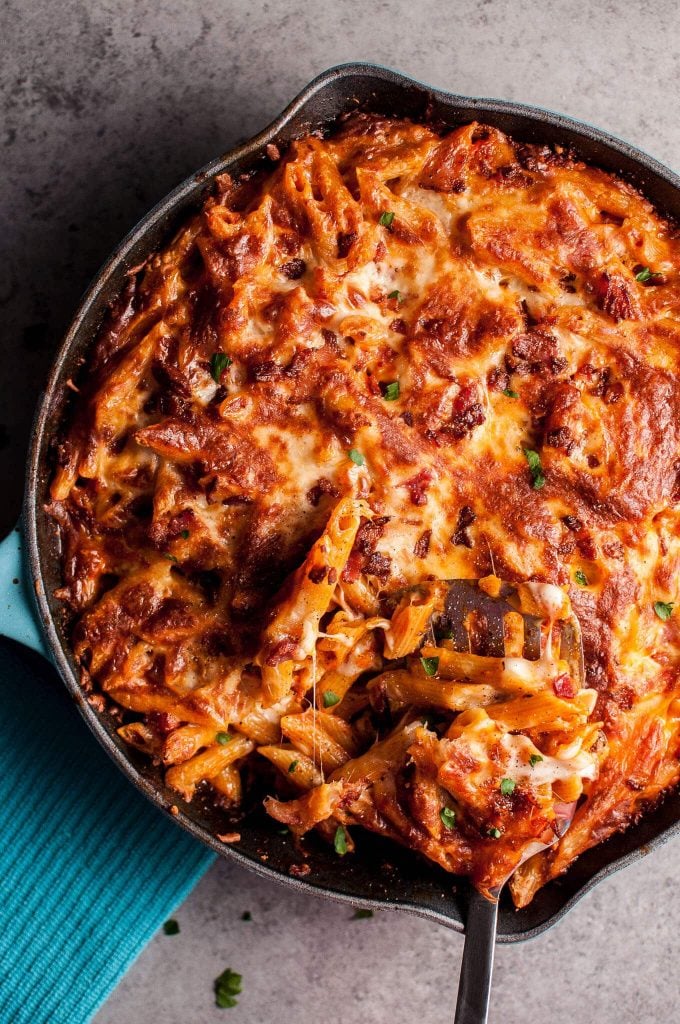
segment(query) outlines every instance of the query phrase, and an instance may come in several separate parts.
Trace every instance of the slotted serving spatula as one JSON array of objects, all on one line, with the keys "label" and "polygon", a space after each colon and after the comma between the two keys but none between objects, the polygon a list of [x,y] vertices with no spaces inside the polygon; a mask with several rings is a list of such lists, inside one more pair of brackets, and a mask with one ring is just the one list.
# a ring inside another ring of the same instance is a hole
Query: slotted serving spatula
[{"label": "slotted serving spatula", "polygon": [[[506,616],[511,613],[520,614],[523,622],[522,657],[533,661],[541,658],[542,644],[559,642],[558,657],[567,662],[572,676],[579,688],[583,687],[585,678],[580,626],[572,611],[567,617],[554,620],[549,613],[538,615],[523,611],[518,587],[496,579],[494,588],[484,587],[484,581],[467,579],[439,581],[418,585],[421,592],[429,587],[442,588],[444,592],[440,610],[430,621],[426,637],[434,641],[437,633],[444,632],[457,651],[476,653],[499,659],[506,657]],[[514,870],[490,899],[476,890],[472,891],[469,904],[455,1018],[455,1024],[487,1024],[500,892]],[[556,819],[544,841],[533,842],[521,862],[557,843],[570,826],[576,807],[576,802],[555,804]],[[531,584],[537,588],[535,609],[550,606],[552,596],[559,589],[543,584]]]}]

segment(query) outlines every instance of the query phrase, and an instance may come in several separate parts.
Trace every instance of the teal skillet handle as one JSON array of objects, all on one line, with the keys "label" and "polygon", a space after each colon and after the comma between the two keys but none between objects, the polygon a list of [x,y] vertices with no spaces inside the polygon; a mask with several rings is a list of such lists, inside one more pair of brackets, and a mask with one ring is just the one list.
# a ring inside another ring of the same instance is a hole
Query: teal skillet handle
[{"label": "teal skillet handle", "polygon": [[0,544],[0,634],[16,641],[49,658],[47,648],[34,609],[33,599],[30,592],[31,582],[24,556],[24,538],[19,524]]}]

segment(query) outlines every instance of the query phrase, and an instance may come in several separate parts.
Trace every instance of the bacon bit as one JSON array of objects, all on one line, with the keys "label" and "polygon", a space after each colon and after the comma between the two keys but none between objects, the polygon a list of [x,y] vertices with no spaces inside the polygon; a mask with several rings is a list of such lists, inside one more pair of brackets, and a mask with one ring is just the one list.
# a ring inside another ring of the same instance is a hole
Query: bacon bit
[{"label": "bacon bit", "polygon": [[328,573],[327,579],[329,584],[333,585],[337,582],[338,576],[337,570],[335,567],[331,567]]},{"label": "bacon bit", "polygon": [[88,703],[99,713],[103,713],[105,709],[105,698],[100,694],[93,694],[87,698]]},{"label": "bacon bit", "polygon": [[237,832],[230,832],[223,834],[216,834],[216,838],[218,838],[222,843],[232,844],[241,841],[241,834]]},{"label": "bacon bit", "polygon": [[564,450],[565,454],[569,456],[574,451],[576,444],[569,426],[562,426],[551,430],[546,434],[545,443],[548,446]]},{"label": "bacon bit", "polygon": [[281,273],[290,280],[298,280],[305,274],[307,267],[304,259],[296,258],[282,265],[280,268]]},{"label": "bacon bit", "polygon": [[321,499],[322,495],[326,494],[336,498],[340,496],[340,491],[329,479],[322,477],[317,482],[307,493],[307,500],[313,507],[317,507]]},{"label": "bacon bit", "polygon": [[287,637],[277,642],[271,649],[266,659],[266,665],[275,666],[284,661],[290,660],[297,649],[298,643],[293,637]]},{"label": "bacon bit", "polygon": [[165,736],[176,729],[180,724],[180,719],[173,715],[166,712],[160,712],[152,711],[147,713],[146,720],[150,728],[160,736]]},{"label": "bacon bit", "polygon": [[414,546],[413,552],[416,557],[425,558],[429,552],[432,530],[429,529],[424,531]]},{"label": "bacon bit", "polygon": [[408,328],[406,323],[404,319],[400,318],[397,318],[392,321],[390,325],[390,329],[396,333],[407,334]]},{"label": "bacon bit", "polygon": [[562,521],[567,528],[568,529],[573,532],[577,532],[583,529],[583,523],[579,518],[573,515],[566,515],[562,517]]},{"label": "bacon bit", "polygon": [[462,545],[472,549],[473,543],[467,528],[474,523],[477,517],[476,514],[471,507],[466,505],[461,508],[459,515],[456,529],[451,539],[455,545]]},{"label": "bacon bit", "polygon": [[598,306],[608,315],[618,322],[622,320],[639,318],[639,314],[635,300],[626,280],[621,276],[610,274],[604,271],[595,285],[595,293]]},{"label": "bacon bit", "polygon": [[314,584],[320,584],[326,577],[328,573],[328,566],[315,566],[308,572],[308,577]]},{"label": "bacon bit", "polygon": [[373,552],[367,559],[364,566],[364,572],[368,575],[374,576],[384,582],[388,579],[391,573],[391,558],[378,552]]},{"label": "bacon bit", "polygon": [[311,872],[311,867],[307,862],[302,864],[292,864],[289,869],[289,874],[294,877],[307,877]]},{"label": "bacon bit", "polygon": [[177,816],[179,813],[179,808],[174,804],[168,808],[169,812],[172,816]]},{"label": "bacon bit", "polygon": [[483,405],[478,401],[478,391],[476,385],[465,385],[460,391],[453,404],[453,413],[450,426],[443,428],[457,440],[462,439],[476,427],[482,424],[486,418]]},{"label": "bacon bit", "polygon": [[433,479],[433,475],[430,470],[424,469],[415,476],[402,484],[409,492],[411,502],[417,506],[424,506],[427,502],[427,497],[426,492]]},{"label": "bacon bit", "polygon": [[340,233],[337,238],[338,252],[338,258],[346,258],[358,237],[357,232],[349,232],[347,233]]},{"label": "bacon bit", "polygon": [[277,161],[281,159],[281,154],[279,149],[277,145],[273,143],[268,143],[266,147],[266,153],[269,158],[273,161]]},{"label": "bacon bit", "polygon": [[571,699],[575,697],[577,693],[575,682],[568,674],[562,674],[553,681],[553,689],[555,694],[559,697],[565,699]]},{"label": "bacon bit", "polygon": [[353,550],[350,554],[342,574],[342,580],[346,582],[355,582],[358,578],[363,567],[364,557],[361,552],[357,550]]},{"label": "bacon bit", "polygon": [[510,388],[510,378],[508,373],[499,367],[494,367],[487,375],[487,384],[490,389],[501,392]]}]

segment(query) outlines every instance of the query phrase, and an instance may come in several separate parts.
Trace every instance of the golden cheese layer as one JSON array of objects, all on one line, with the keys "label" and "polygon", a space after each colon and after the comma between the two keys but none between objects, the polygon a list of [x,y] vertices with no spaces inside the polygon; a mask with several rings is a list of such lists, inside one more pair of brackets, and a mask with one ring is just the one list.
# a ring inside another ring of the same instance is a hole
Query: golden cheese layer
[{"label": "golden cheese layer", "polygon": [[[678,616],[680,421],[680,241],[676,232],[633,187],[563,151],[518,143],[492,128],[474,123],[445,134],[409,122],[356,115],[331,137],[299,139],[268,173],[237,183],[224,176],[204,208],[135,276],[99,335],[81,379],[52,485],[52,510],[63,544],[63,598],[74,612],[73,643],[87,685],[125,709],[124,737],[168,766],[167,779],[188,801],[198,785],[210,784],[221,802],[238,803],[244,764],[273,764],[277,796],[268,809],[300,832],[316,824],[342,850],[354,822],[382,831],[489,889],[498,882],[502,848],[515,867],[522,841],[542,836],[557,800],[582,796],[573,825],[556,847],[525,862],[511,883],[519,906],[584,850],[625,826],[678,779],[680,626]],[[492,573],[508,581],[546,581],[567,590],[583,631],[589,701],[548,675],[526,693],[558,700],[528,721],[501,710],[518,694],[458,663],[441,676],[445,647],[421,664],[416,647],[396,651],[384,596],[425,580],[484,577]],[[598,765],[530,775],[528,760],[577,757]]]}]

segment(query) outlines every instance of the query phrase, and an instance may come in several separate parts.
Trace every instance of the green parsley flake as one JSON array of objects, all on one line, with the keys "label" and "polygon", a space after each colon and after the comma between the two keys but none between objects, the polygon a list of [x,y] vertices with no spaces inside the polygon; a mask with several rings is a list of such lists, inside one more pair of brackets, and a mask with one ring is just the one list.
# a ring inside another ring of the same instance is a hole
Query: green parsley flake
[{"label": "green parsley flake", "polygon": [[225,745],[229,743],[232,739],[232,735],[225,731],[221,731],[216,734],[215,738],[216,742],[220,745]]},{"label": "green parsley flake", "polygon": [[211,374],[215,382],[219,385],[223,372],[231,365],[232,361],[231,359],[226,353],[220,352],[216,352],[212,355],[210,364]]},{"label": "green parsley flake", "polygon": [[344,856],[347,852],[347,835],[344,827],[341,825],[337,827],[334,838],[334,848],[337,855]]},{"label": "green parsley flake", "polygon": [[172,554],[168,553],[164,553],[163,557],[167,560],[168,560],[174,563],[177,563],[178,561],[177,557]]},{"label": "green parsley flake", "polygon": [[379,219],[379,225],[389,228],[392,224],[395,216],[394,212],[388,211],[384,211],[381,215]]},{"label": "green parsley flake", "polygon": [[189,539],[190,535],[190,531],[186,529],[181,531],[180,535],[184,540]]},{"label": "green parsley flake", "polygon": [[350,449],[347,453],[350,460],[358,466],[363,466],[365,463],[365,458],[361,452],[356,449]]},{"label": "green parsley flake", "polygon": [[585,587],[589,585],[589,582],[586,576],[582,570],[576,570],[574,574],[574,579],[580,586]]},{"label": "green parsley flake", "polygon": [[383,398],[387,401],[394,401],[398,399],[400,395],[400,384],[398,380],[383,385]]},{"label": "green parsley flake", "polygon": [[519,393],[509,388],[506,389],[504,389],[502,393],[507,397],[513,399],[519,399]]},{"label": "green parsley flake", "polygon": [[543,760],[543,756],[539,754],[532,754],[529,759],[529,763],[531,767],[535,767],[535,765]]},{"label": "green parsley flake", "polygon": [[359,908],[355,910],[352,920],[367,919],[374,917],[373,911],[369,909]]},{"label": "green parsley flake", "polygon": [[648,266],[644,266],[635,274],[635,278],[638,282],[645,283],[647,282],[656,275]]},{"label": "green parsley flake", "polygon": [[502,778],[500,785],[500,791],[502,795],[506,796],[510,796],[514,791],[516,787],[516,782],[509,778]]},{"label": "green parsley flake", "polygon": [[399,303],[401,302],[402,298],[401,292],[399,290],[395,290],[388,294],[387,299],[395,299]]},{"label": "green parsley flake", "polygon": [[538,452],[528,449],[523,449],[524,454],[528,464],[532,479],[532,487],[537,490],[542,488],[545,484],[545,478],[542,472],[541,460]]},{"label": "green parsley flake", "polygon": [[341,698],[337,694],[331,690],[326,690],[323,694],[323,706],[326,708],[331,707],[339,703]]},{"label": "green parsley flake", "polygon": [[437,674],[439,666],[439,657],[423,657],[420,659],[423,669],[427,676],[433,677]]},{"label": "green parsley flake", "polygon": [[250,911],[244,911],[241,916],[241,920],[245,922],[248,922],[252,921],[252,915]]},{"label": "green parsley flake", "polygon": [[237,1005],[237,1000],[235,997],[241,993],[242,987],[242,976],[228,968],[214,981],[215,1002],[217,1007],[222,1008],[231,1008]]},{"label": "green parsley flake", "polygon": [[180,928],[178,922],[174,919],[168,919],[163,925],[163,930],[164,934],[170,936],[178,934],[180,932]]},{"label": "green parsley flake", "polygon": [[487,833],[489,837],[495,839],[499,839],[502,833],[500,829],[496,827],[491,827],[493,828],[489,828]]},{"label": "green parsley flake", "polygon": [[290,830],[286,825],[282,828],[277,830],[277,834],[284,836],[289,834]]},{"label": "green parsley flake", "polygon": [[291,762],[288,768],[288,773],[291,774],[295,772],[299,764],[299,760],[297,759]]},{"label": "green parsley flake", "polygon": [[674,606],[674,602],[668,602],[656,601],[653,606],[655,614],[657,615],[659,619],[666,621],[671,617]]},{"label": "green parsley flake", "polygon": [[456,820],[456,811],[449,807],[443,807],[440,812],[440,818],[443,824],[447,829],[451,829],[455,828]]}]

